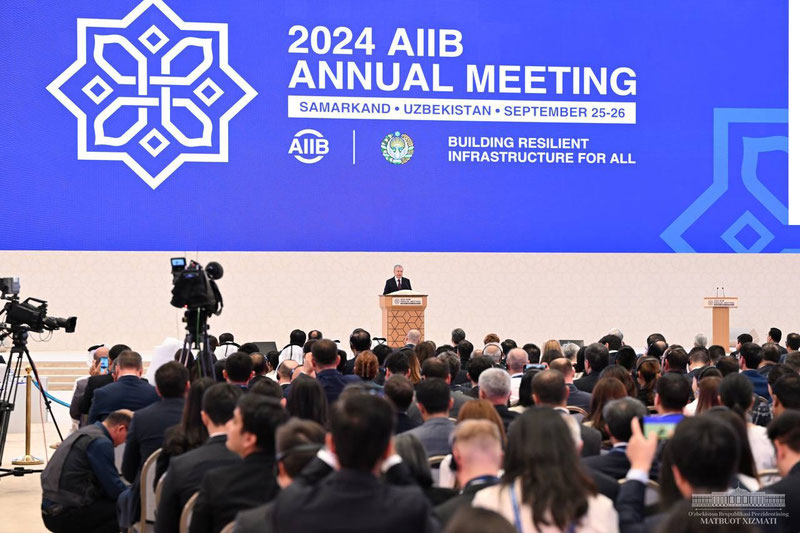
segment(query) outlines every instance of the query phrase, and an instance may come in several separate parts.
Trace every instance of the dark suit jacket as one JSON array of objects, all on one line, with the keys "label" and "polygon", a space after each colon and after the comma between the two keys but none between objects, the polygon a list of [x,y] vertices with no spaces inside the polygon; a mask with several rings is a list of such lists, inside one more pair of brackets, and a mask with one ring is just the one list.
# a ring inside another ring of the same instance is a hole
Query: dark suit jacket
[{"label": "dark suit jacket", "polygon": [[467,485],[460,494],[441,504],[435,507],[434,512],[437,517],[440,521],[443,528],[448,524],[457,511],[464,507],[470,507],[476,493],[483,489],[497,484],[500,479],[488,479],[483,482]]},{"label": "dark suit jacket", "polygon": [[779,520],[780,530],[786,533],[792,532],[793,533],[800,531],[800,461],[793,466],[788,475],[778,482],[765,488],[764,491],[776,494],[785,494],[785,504],[784,510],[789,516]]},{"label": "dark suit jacket", "polygon": [[345,386],[351,383],[358,383],[362,380],[357,376],[353,375],[343,376],[338,370],[330,369],[318,373],[316,378],[325,391],[328,401],[330,407],[338,398]]},{"label": "dark suit jacket", "polygon": [[171,426],[179,423],[182,417],[184,398],[172,398],[170,399],[163,399],[137,411],[129,427],[127,437],[122,466],[122,474],[130,483],[137,479],[143,463],[153,452],[162,447],[166,429]]},{"label": "dark suit jacket", "polygon": [[580,390],[590,394],[599,379],[600,372],[591,372],[593,373],[586,374],[579,379],[574,381],[574,385]]},{"label": "dark suit jacket", "polygon": [[495,408],[503,423],[506,434],[508,431],[509,426],[519,415],[519,413],[510,410],[507,406],[503,405],[494,405]]},{"label": "dark suit jacket", "polygon": [[405,277],[401,278],[401,289],[398,289],[397,286],[395,276],[386,281],[385,286],[383,293],[384,295],[395,292],[399,290],[412,290],[411,284],[409,279]]},{"label": "dark suit jacket", "polygon": [[617,480],[625,478],[630,467],[630,463],[626,455],[617,451],[612,450],[607,454],[585,457],[581,460],[583,464],[592,470],[600,472]]},{"label": "dark suit jacket", "polygon": [[142,379],[132,375],[121,376],[116,382],[96,390],[89,414],[88,423],[104,420],[111,412],[121,409],[136,411],[160,400],[155,388]]},{"label": "dark suit jacket", "polygon": [[257,452],[248,456],[241,462],[208,471],[203,479],[194,509],[190,526],[190,533],[217,533],[230,522],[234,520],[239,511],[252,508],[273,500],[280,490],[275,477],[275,455]]},{"label": "dark suit jacket", "polygon": [[194,493],[200,489],[201,482],[206,472],[219,467],[230,468],[243,462],[236,454],[226,448],[226,435],[219,435],[210,438],[200,447],[180,455],[171,458],[162,489],[161,498],[159,504],[155,529],[156,533],[173,533],[177,531],[181,512],[186,503]]},{"label": "dark suit jacket", "polygon": [[397,412],[397,418],[396,429],[395,434],[400,434],[404,432],[412,429],[420,425],[412,420],[407,414],[402,412]]},{"label": "dark suit jacket", "polygon": [[277,497],[274,508],[274,520],[281,531],[311,532],[324,530],[328,533],[372,533],[378,531],[382,533],[400,533],[415,532],[426,533],[438,531],[438,525],[433,517],[430,504],[418,486],[398,486],[380,482],[373,474],[346,469],[332,473],[317,484],[306,484],[302,478],[298,478]]},{"label": "dark suit jacket", "polygon": [[568,384],[569,390],[569,395],[567,399],[567,404],[570,406],[574,406],[579,407],[590,413],[591,401],[591,394],[578,389],[574,383]]},{"label": "dark suit jacket", "polygon": [[79,409],[81,414],[89,414],[95,391],[98,389],[114,382],[113,377],[110,373],[99,375],[89,377],[83,396],[80,401]]}]

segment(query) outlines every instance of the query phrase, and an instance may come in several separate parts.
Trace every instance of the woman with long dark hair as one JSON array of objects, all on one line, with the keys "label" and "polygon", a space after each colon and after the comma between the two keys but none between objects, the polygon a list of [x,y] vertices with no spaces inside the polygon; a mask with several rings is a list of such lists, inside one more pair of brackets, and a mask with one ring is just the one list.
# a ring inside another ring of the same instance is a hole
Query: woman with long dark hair
[{"label": "woman with long dark hair", "polygon": [[486,508],[498,512],[513,524],[519,533],[544,533],[570,531],[574,533],[593,532],[618,532],[618,518],[612,501],[597,492],[592,478],[587,475],[580,463],[576,444],[561,414],[551,409],[530,409],[518,417],[510,427],[504,461],[504,471],[501,483],[478,492],[473,501],[473,506]]},{"label": "woman with long dark hair", "polygon": [[155,479],[156,484],[160,477],[167,470],[170,458],[184,453],[200,446],[208,439],[208,433],[201,419],[202,401],[203,393],[216,382],[212,378],[205,377],[194,380],[191,384],[184,406],[181,423],[168,428],[165,433],[165,438],[161,453],[157,459]]},{"label": "woman with long dark hair", "polygon": [[658,359],[653,357],[645,357],[640,359],[637,365],[637,381],[639,386],[638,399],[643,402],[646,406],[654,406],[655,386],[657,381],[661,374],[661,365]]},{"label": "woman with long dark hair", "polygon": [[605,405],[612,400],[619,399],[627,396],[627,392],[624,384],[619,379],[612,377],[602,377],[596,384],[592,392],[590,418],[583,423],[601,432],[604,440],[609,438],[605,427],[605,423],[602,412]]},{"label": "woman with long dark hair", "polygon": [[301,377],[292,382],[291,391],[287,400],[286,409],[290,416],[314,421],[327,428],[328,422],[328,404],[327,397],[323,388],[316,379]]}]

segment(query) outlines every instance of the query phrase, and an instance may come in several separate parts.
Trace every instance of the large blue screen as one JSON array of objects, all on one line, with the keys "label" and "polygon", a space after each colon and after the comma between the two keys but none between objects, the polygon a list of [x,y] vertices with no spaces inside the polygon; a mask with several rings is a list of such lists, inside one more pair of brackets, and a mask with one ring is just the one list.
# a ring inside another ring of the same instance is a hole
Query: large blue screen
[{"label": "large blue screen", "polygon": [[0,4],[0,177],[5,225],[1,249],[535,252],[784,252],[800,250],[800,227],[788,226],[788,1],[758,0],[629,0],[419,1],[191,0],[39,1],[6,0]]}]

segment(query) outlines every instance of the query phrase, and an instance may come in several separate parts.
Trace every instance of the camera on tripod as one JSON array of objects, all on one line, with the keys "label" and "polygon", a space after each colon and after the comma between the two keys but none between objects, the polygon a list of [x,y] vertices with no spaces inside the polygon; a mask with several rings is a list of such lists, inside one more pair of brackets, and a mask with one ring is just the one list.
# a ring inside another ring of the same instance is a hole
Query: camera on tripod
[{"label": "camera on tripod", "polygon": [[200,263],[193,261],[187,263],[185,258],[171,258],[173,284],[171,305],[178,308],[187,308],[191,310],[203,310],[208,317],[212,314],[219,315],[222,310],[223,303],[221,294],[215,280],[221,279],[223,272],[222,266],[216,262],[210,262],[204,269]]},{"label": "camera on tripod", "polygon": [[8,301],[0,313],[5,313],[5,322],[10,329],[23,328],[34,332],[53,331],[63,328],[68,334],[75,331],[77,317],[60,318],[47,316],[47,302],[39,299],[30,297],[21,302],[19,300],[20,283],[19,278],[11,277],[7,278],[0,278],[0,297]]}]

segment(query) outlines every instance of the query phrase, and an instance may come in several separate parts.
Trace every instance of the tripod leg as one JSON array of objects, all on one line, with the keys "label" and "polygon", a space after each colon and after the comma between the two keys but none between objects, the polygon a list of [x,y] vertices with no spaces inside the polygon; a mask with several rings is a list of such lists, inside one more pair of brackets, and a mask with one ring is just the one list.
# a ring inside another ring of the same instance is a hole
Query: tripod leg
[{"label": "tripod leg", "polygon": [[[23,353],[21,349],[15,347],[10,351],[6,369],[3,380],[2,400],[0,400],[0,463],[1,465],[10,421],[11,413],[13,412],[17,394]],[[15,353],[17,357],[15,362],[14,358]]]},{"label": "tripod leg", "polygon": [[[63,437],[52,409],[51,400],[47,397],[44,385],[40,379],[37,368],[26,346],[23,349],[35,377],[36,382],[39,384],[40,393],[44,401],[46,408],[50,415],[57,431],[60,440],[63,441]],[[43,419],[41,423],[45,423]]]}]

